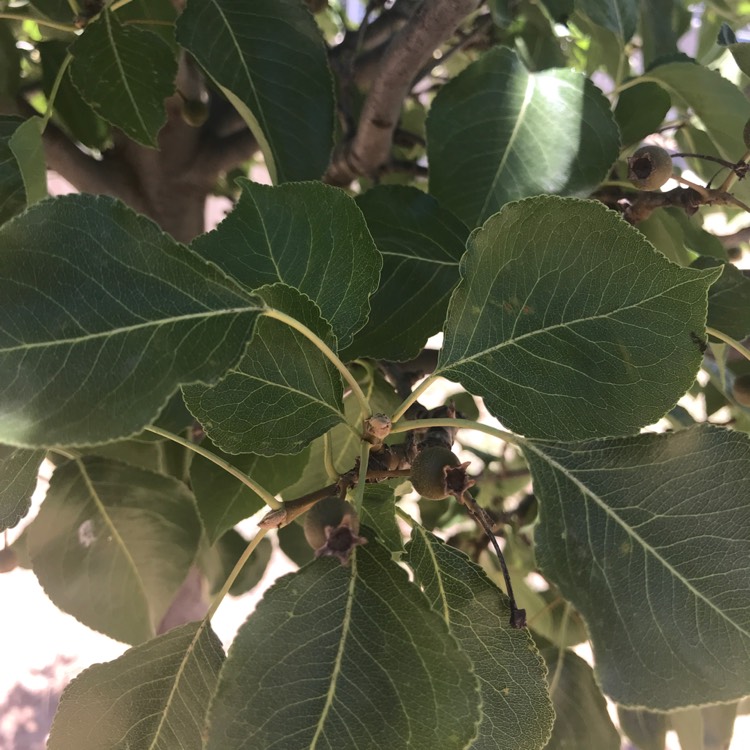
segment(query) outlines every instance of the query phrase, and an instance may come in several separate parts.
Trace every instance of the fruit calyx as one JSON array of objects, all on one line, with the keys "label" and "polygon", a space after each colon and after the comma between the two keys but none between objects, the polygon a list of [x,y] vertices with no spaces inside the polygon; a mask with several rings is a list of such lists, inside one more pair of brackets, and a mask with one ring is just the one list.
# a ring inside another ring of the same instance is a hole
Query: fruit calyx
[{"label": "fruit calyx", "polygon": [[470,462],[463,462],[449,449],[443,446],[433,445],[423,448],[413,461],[411,469],[411,479],[413,487],[423,498],[436,500],[440,500],[452,495],[460,499],[464,492],[474,485],[475,481],[468,477],[466,470]]},{"label": "fruit calyx", "polygon": [[637,188],[648,191],[655,191],[662,187],[672,176],[673,169],[672,158],[668,152],[659,146],[649,144],[640,147],[628,159],[628,179]]}]

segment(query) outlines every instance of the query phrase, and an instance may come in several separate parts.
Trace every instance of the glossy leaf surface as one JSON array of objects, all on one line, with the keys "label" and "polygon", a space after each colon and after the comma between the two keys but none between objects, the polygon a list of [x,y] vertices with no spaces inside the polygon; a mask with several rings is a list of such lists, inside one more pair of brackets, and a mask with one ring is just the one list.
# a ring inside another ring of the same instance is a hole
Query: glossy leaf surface
[{"label": "glossy leaf surface", "polygon": [[245,0],[190,0],[177,23],[177,41],[190,52],[225,93],[249,125],[261,146],[274,183],[320,178],[327,167],[333,143],[334,117],[333,80],[328,66],[324,41],[308,9],[294,0],[254,0],[250,10]]},{"label": "glossy leaf surface", "polygon": [[300,748],[317,747],[362,749],[386,747],[392,750],[461,750],[472,740],[479,715],[477,683],[468,658],[457,646],[439,615],[431,610],[426,600],[384,549],[371,539],[366,546],[356,547],[348,567],[331,558],[322,558],[277,581],[239,632],[229,653],[209,716],[208,750],[271,747]]},{"label": "glossy leaf surface", "polygon": [[746,435],[705,425],[666,434],[643,434],[627,438],[563,444],[531,442],[525,447],[540,504],[540,522],[536,532],[536,555],[540,568],[585,618],[592,639],[599,680],[604,691],[618,702],[661,710],[737,699],[746,693],[750,661],[750,588],[747,574],[750,563],[750,543],[745,532],[750,513],[745,499],[750,491],[750,479],[746,468],[750,459],[750,440]]},{"label": "glossy leaf surface", "polygon": [[193,496],[184,484],[175,479],[102,458],[93,457],[66,463],[55,470],[45,501],[29,531],[28,546],[34,571],[48,596],[58,607],[92,628],[127,643],[138,643],[153,637],[157,627],[188,572],[197,552],[201,528]]},{"label": "glossy leaf surface", "polygon": [[0,440],[22,446],[87,445],[133,435],[152,422],[180,383],[214,381],[239,360],[264,302],[233,285],[221,273],[158,230],[152,222],[111,198],[74,194],[40,202],[0,229],[0,294],[5,312],[0,328]]},{"label": "glossy leaf surface", "polygon": [[505,596],[468,557],[420,527],[415,527],[408,545],[408,562],[436,612],[440,613],[462,648],[472,660],[480,685],[482,700],[482,719],[477,737],[471,747],[475,750],[535,750],[546,746],[554,716],[547,692],[544,663],[535,648],[528,632],[511,628],[509,624],[510,610]]},{"label": "glossy leaf surface", "polygon": [[445,208],[453,212],[471,228],[480,225],[507,202],[538,194],[588,195],[604,177],[618,155],[619,135],[608,102],[590,80],[571,70],[551,69],[538,73],[530,73],[511,50],[498,47],[489,51],[441,89],[436,97],[427,122],[428,151],[430,166],[430,191]]},{"label": "glossy leaf surface", "polygon": [[708,287],[719,272],[682,269],[667,261],[636,231],[598,203],[541,196],[509,205],[472,236],[461,269],[462,280],[451,300],[437,372],[462,383],[470,392],[482,396],[491,412],[512,430],[534,437],[569,439],[631,433],[661,417],[691,385],[703,355],[694,337],[703,338]]},{"label": "glossy leaf surface", "polygon": [[89,667],[71,682],[64,692],[54,722],[48,745],[50,750],[166,750],[179,747],[183,750],[201,750],[205,716],[225,656],[220,641],[207,624],[191,622],[131,649],[114,661]]}]

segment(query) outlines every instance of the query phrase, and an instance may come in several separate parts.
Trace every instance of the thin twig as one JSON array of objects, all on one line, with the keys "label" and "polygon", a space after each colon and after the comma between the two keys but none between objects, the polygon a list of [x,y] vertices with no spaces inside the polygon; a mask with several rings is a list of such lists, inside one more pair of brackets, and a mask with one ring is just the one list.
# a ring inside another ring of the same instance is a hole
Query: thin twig
[{"label": "thin twig", "polygon": [[511,627],[519,629],[526,627],[526,610],[517,607],[509,572],[502,552],[492,529],[492,522],[482,508],[468,492],[463,492],[460,501],[467,509],[470,514],[484,530],[497,554],[505,583],[510,606],[510,623]]}]

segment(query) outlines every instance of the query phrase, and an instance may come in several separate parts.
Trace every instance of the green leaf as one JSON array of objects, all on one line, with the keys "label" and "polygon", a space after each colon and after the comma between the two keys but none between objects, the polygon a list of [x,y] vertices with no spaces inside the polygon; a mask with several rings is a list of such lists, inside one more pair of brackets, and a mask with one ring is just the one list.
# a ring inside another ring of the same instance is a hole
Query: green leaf
[{"label": "green leaf", "polygon": [[38,11],[41,15],[50,19],[66,23],[72,23],[74,16],[70,3],[66,0],[31,0],[30,5]]},{"label": "green leaf", "polygon": [[416,188],[401,186],[379,186],[358,197],[357,204],[363,213],[376,245],[383,257],[383,267],[378,288],[370,300],[371,311],[368,322],[344,354],[348,359],[363,356],[399,361],[411,359],[419,353],[427,339],[441,329],[450,295],[458,280],[458,263],[465,249],[468,229],[434,199]]},{"label": "green leaf", "polygon": [[0,531],[14,527],[28,512],[32,495],[36,486],[39,467],[44,458],[45,452],[40,450],[28,450],[14,448],[0,444]]},{"label": "green leaf", "polygon": [[597,202],[541,196],[510,205],[472,234],[461,268],[462,279],[451,300],[446,324],[445,341],[436,373],[461,382],[471,392],[484,398],[487,408],[509,428],[525,435],[569,440],[634,432],[661,417],[692,384],[703,355],[693,337],[704,338],[707,288],[719,273],[679,268],[655,251],[642,235]]},{"label": "green leaf", "polygon": [[379,542],[385,546],[393,555],[400,555],[404,550],[402,534],[395,517],[395,497],[393,487],[386,484],[368,484],[365,488],[361,519],[361,523],[373,529]]},{"label": "green leaf", "polygon": [[618,719],[621,729],[630,740],[637,746],[638,750],[665,750],[666,740],[666,734],[669,729],[669,721],[668,714],[649,711],[644,709],[630,708],[623,706],[617,706]]},{"label": "green leaf", "polygon": [[599,750],[620,750],[620,736],[609,716],[605,699],[595,681],[593,670],[586,662],[570,650],[561,650],[555,647],[548,647],[540,650],[548,666],[554,708],[556,716],[551,737],[544,750],[569,750],[573,748],[595,748]]},{"label": "green leaf", "polygon": [[0,115],[0,225],[23,210],[26,205],[26,196],[22,173],[11,147],[12,137],[24,122],[22,117]]},{"label": "green leaf", "polygon": [[708,325],[740,341],[750,334],[750,281],[741,270],[730,263],[726,263],[710,258],[699,258],[693,263],[693,267],[702,269],[707,268],[721,268],[722,272],[715,284],[710,289],[708,299]]},{"label": "green leaf", "polygon": [[698,119],[719,155],[725,159],[736,162],[746,150],[742,136],[745,123],[750,117],[750,105],[742,91],[716,71],[691,62],[672,62],[652,68],[643,76],[641,80],[655,82],[664,88],[671,96],[673,105],[691,110]]},{"label": "green leaf", "polygon": [[470,561],[464,553],[448,545],[417,525],[407,546],[408,562],[436,612],[440,613],[461,647],[471,659],[480,684],[482,715],[478,736],[470,747],[474,750],[530,750],[544,747],[551,730],[554,716],[545,681],[546,669],[527,631],[510,628],[508,599],[489,580],[482,569]]},{"label": "green leaf", "polygon": [[[220,537],[212,546],[206,545],[199,554],[198,563],[209,582],[211,597],[219,592],[248,545],[248,541],[232,528]],[[232,584],[228,593],[232,596],[239,596],[249,591],[259,583],[266,570],[273,551],[273,546],[269,539],[263,537]]]},{"label": "green leaf", "polygon": [[739,69],[746,75],[750,75],[750,44],[746,43],[739,43],[733,31],[726,23],[722,23],[719,34],[718,40],[718,44],[728,49],[731,53]]},{"label": "green leaf", "polygon": [[655,60],[678,53],[677,43],[678,39],[686,29],[682,28],[684,23],[689,29],[692,13],[676,0],[640,0],[640,35],[642,39],[644,66],[650,66]]},{"label": "green leaf", "polygon": [[[309,461],[301,478],[282,493],[287,501],[328,485],[331,481],[326,472],[324,457],[324,436],[312,441]],[[333,464],[339,474],[352,469],[360,450],[360,442],[356,434],[344,424],[339,424],[329,432]],[[398,407],[400,400],[392,388],[378,372],[374,372],[370,381],[363,389],[375,414],[379,412],[390,414]],[[344,400],[344,412],[347,424],[353,425],[361,423],[362,417],[358,401],[349,393]]]},{"label": "green leaf", "polygon": [[242,194],[232,213],[214,230],[196,239],[191,246],[196,252],[217,265],[250,290],[281,281],[301,291],[317,304],[324,318],[330,322],[341,350],[349,344],[354,334],[366,323],[369,310],[368,299],[377,287],[382,260],[368,231],[364,218],[354,202],[344,191],[318,183],[289,184],[270,188],[241,179]]},{"label": "green leaf", "polygon": [[30,205],[47,197],[47,182],[46,165],[41,136],[42,132],[42,117],[31,117],[20,125],[9,139],[9,146],[17,162],[23,181],[26,197],[26,204]]},{"label": "green leaf", "polygon": [[[654,212],[643,221],[638,223],[638,229],[654,246],[658,250],[671,261],[681,266],[689,266],[694,258],[685,244],[685,238],[678,220],[674,214],[665,209]],[[674,213],[681,212],[681,209],[676,209]]]},{"label": "green leaf", "polygon": [[461,750],[473,739],[479,717],[477,682],[468,659],[450,635],[443,621],[384,549],[373,540],[355,550],[347,567],[330,558],[319,558],[298,572],[280,578],[241,628],[229,652],[210,711],[207,750],[243,748],[300,747],[407,750]]},{"label": "green leaf", "polygon": [[[191,465],[190,480],[209,541],[213,543],[225,532],[244,519],[252,515],[264,506],[262,499],[240,481],[212,462],[196,454]],[[274,495],[278,493],[299,479],[309,459],[309,447],[295,455],[266,457],[254,454],[228,455],[211,445],[209,441],[204,441],[203,446],[236,467]]]},{"label": "green leaf", "polygon": [[164,100],[174,92],[174,80],[177,73],[177,64],[172,51],[162,37],[138,26],[121,24],[116,15],[106,10],[86,28],[69,49],[74,58],[70,68],[71,78],[83,98],[101,117],[122,130],[133,139],[146,146],[156,147],[158,132],[167,120]]},{"label": "green leaf", "polygon": [[[71,79],[70,68],[64,74],[55,97],[53,120],[62,122],[73,138],[90,148],[102,150],[109,139],[109,125],[99,117],[81,96]],[[42,64],[42,87],[46,97],[50,96],[55,80],[67,54],[69,44],[60,40],[49,40],[37,45]]]},{"label": "green leaf", "polygon": [[441,89],[436,97],[427,121],[428,150],[430,166],[430,191],[444,207],[452,211],[470,227],[480,225],[507,202],[542,193],[556,193],[566,195],[588,195],[606,175],[619,153],[619,135],[608,101],[592,83],[582,75],[571,70],[555,69],[530,74],[510,50],[498,47],[489,51]]},{"label": "green leaf", "polygon": [[333,79],[327,62],[326,45],[309,10],[296,0],[254,0],[251,14],[244,0],[190,0],[177,22],[177,39],[198,61],[243,116],[262,148],[266,163],[274,183],[320,178],[327,168],[333,144],[334,120]]},{"label": "green leaf", "polygon": [[149,220],[107,196],[70,195],[40,202],[0,229],[0,292],[4,314],[0,332],[0,440],[25,447],[92,444],[134,435],[151,423],[181,383],[214,381],[239,360],[264,302],[240,290],[219,272],[162,232]]},{"label": "green leaf", "polygon": [[175,479],[102,458],[90,457],[66,463],[55,470],[45,501],[29,531],[28,545],[34,571],[48,596],[58,607],[92,628],[127,643],[139,643],[153,637],[174,596],[185,578],[197,552],[201,528],[193,496],[184,484]]},{"label": "green leaf", "polygon": [[294,563],[300,567],[310,562],[314,559],[314,552],[308,543],[304,535],[303,524],[296,521],[278,529],[277,535],[281,551]]},{"label": "green leaf", "polygon": [[615,119],[620,130],[622,144],[626,146],[640,142],[645,137],[653,133],[659,128],[671,106],[671,99],[668,93],[658,84],[650,82],[644,82],[636,84],[620,93],[614,113]]},{"label": "green leaf", "polygon": [[750,439],[747,435],[702,425],[668,434],[643,434],[625,438],[564,444],[529,442],[525,447],[540,504],[540,522],[536,530],[536,554],[540,569],[585,618],[592,641],[600,685],[615,701],[660,710],[734,700],[747,693],[747,676],[750,672],[750,598],[746,583],[750,544],[745,531],[750,521],[750,511],[743,499],[750,491]]},{"label": "green leaf", "polygon": [[167,442],[162,440],[149,440],[130,439],[97,445],[80,447],[80,452],[86,455],[94,455],[122,462],[126,464],[158,473],[169,474],[166,464],[166,452]]},{"label": "green leaf", "polygon": [[629,41],[635,32],[639,15],[638,0],[576,0],[576,7],[588,16],[591,21],[615,33],[623,43]]},{"label": "green leaf", "polygon": [[121,22],[130,24],[141,25],[162,37],[167,44],[176,51],[177,47],[175,36],[175,27],[174,23],[178,15],[175,4],[170,0],[132,0],[125,5],[117,9],[116,15]]},{"label": "green leaf", "polygon": [[[265,456],[298,453],[314,439],[345,419],[343,411],[343,384],[338,370],[309,339],[285,323],[264,317],[258,322],[255,334],[242,359],[214,386],[191,385],[183,388],[185,402],[215,444],[228,453],[255,453]],[[329,324],[321,318],[319,308],[305,295],[284,284],[277,284],[257,291],[270,306],[291,316],[311,329],[319,338],[335,348]]]},{"label": "green leaf", "polygon": [[71,682],[63,693],[47,745],[50,750],[147,750],[151,748],[180,748],[184,750],[201,750],[206,713],[224,657],[220,641],[206,622],[191,622],[127,651],[114,661],[89,667]]}]

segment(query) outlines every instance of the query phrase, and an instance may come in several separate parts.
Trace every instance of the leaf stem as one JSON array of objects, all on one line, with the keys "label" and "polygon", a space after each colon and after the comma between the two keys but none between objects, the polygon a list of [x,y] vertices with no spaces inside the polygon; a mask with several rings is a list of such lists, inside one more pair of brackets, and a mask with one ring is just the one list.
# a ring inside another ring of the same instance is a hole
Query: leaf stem
[{"label": "leaf stem", "polygon": [[260,542],[270,530],[266,528],[261,528],[256,534],[254,538],[250,541],[227,578],[222,587],[212,602],[205,616],[204,621],[211,620],[222,601],[229,591],[232,585],[242,570],[247,561]]},{"label": "leaf stem", "polygon": [[372,412],[368,401],[356,380],[352,374],[332,349],[311,330],[294,318],[278,310],[268,309],[263,314],[268,317],[278,320],[296,330],[313,343],[329,360],[339,371],[357,399],[365,417],[370,416]]},{"label": "leaf stem", "polygon": [[357,513],[361,516],[364,497],[365,484],[368,472],[369,452],[370,454],[371,444],[365,440],[361,441],[359,472],[357,483],[354,490],[354,503]]},{"label": "leaf stem", "polygon": [[111,4],[109,8],[110,11],[113,12],[130,3],[133,0],[117,0]]},{"label": "leaf stem", "polygon": [[70,63],[74,60],[72,56],[68,51],[58,71],[48,98],[45,112],[43,116],[40,131],[43,134],[54,111],[54,103],[64,76]]},{"label": "leaf stem", "polygon": [[393,414],[391,418],[394,425],[404,414],[413,403],[417,401],[420,396],[434,383],[438,376],[434,373],[428,377],[416,388],[412,392],[403,402]]},{"label": "leaf stem", "polygon": [[433,427],[454,427],[464,429],[471,429],[486,433],[507,442],[520,445],[525,442],[521,437],[510,432],[474,421],[462,419],[448,418],[433,418],[435,419],[405,420],[400,422],[392,427],[391,434],[410,431],[416,429],[425,429]]},{"label": "leaf stem", "polygon": [[13,20],[22,22],[29,21],[41,26],[44,26],[58,30],[73,33],[77,31],[76,27],[71,24],[65,24],[25,15],[9,13],[0,13],[0,19]]},{"label": "leaf stem", "polygon": [[410,528],[414,529],[417,525],[417,523],[408,513],[398,506],[395,506],[396,515],[400,517]]},{"label": "leaf stem", "polygon": [[270,508],[275,510],[281,508],[282,504],[268,491],[238,469],[212,452],[192,442],[172,433],[155,426],[145,427],[147,431],[179,444],[212,462],[233,476],[257,494]]},{"label": "leaf stem", "polygon": [[333,461],[332,442],[330,431],[323,434],[323,445],[324,463],[327,475],[330,480],[334,481],[338,480],[339,473],[336,469]]},{"label": "leaf stem", "polygon": [[705,330],[707,334],[719,339],[733,348],[747,359],[750,360],[750,349],[749,349],[728,335],[711,327],[707,326]]}]

